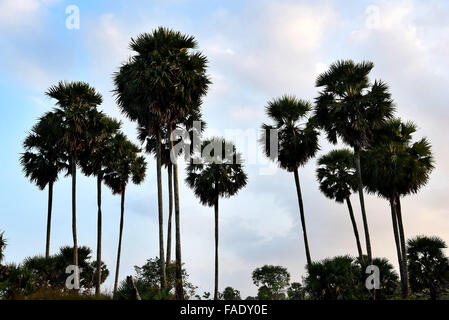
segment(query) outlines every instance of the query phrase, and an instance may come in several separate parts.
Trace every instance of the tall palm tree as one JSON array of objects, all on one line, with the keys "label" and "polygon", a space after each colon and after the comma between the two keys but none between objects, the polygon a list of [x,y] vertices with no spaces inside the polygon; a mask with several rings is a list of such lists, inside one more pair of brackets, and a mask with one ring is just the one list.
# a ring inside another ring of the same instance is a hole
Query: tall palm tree
[{"label": "tall palm tree", "polygon": [[430,143],[424,138],[413,143],[412,136],[416,131],[416,125],[410,121],[405,123],[398,119],[391,119],[376,131],[376,137],[373,143],[361,154],[364,183],[368,192],[377,194],[390,202],[393,227],[401,275],[402,291],[405,298],[408,294],[408,290],[407,249],[400,205],[400,197],[411,193],[415,193],[428,182],[430,173],[433,168],[433,158]]},{"label": "tall palm tree", "polygon": [[316,100],[314,120],[317,125],[325,131],[330,142],[336,144],[339,138],[354,149],[356,170],[358,182],[358,190],[365,234],[366,246],[368,260],[372,263],[372,252],[367,218],[363,193],[363,185],[360,164],[360,152],[369,144],[373,137],[373,130],[383,124],[385,120],[392,117],[395,109],[387,85],[381,81],[376,81],[371,85],[368,75],[374,66],[372,62],[355,63],[351,60],[336,62],[330,66],[329,70],[319,75],[316,81],[316,86],[323,89]]},{"label": "tall palm tree", "polygon": [[[179,123],[176,124],[176,128],[184,131],[184,134],[188,134],[189,141],[188,144],[180,138],[175,141],[177,143],[184,143],[184,148],[180,150],[185,152],[185,157],[191,156],[201,146],[197,145],[200,140],[201,134],[206,129],[206,124],[202,118],[201,107],[201,100],[189,112],[184,119],[178,119]],[[173,194],[173,186],[174,182],[173,175],[173,164],[171,160],[171,148],[170,137],[167,129],[162,129],[162,139],[161,144],[162,148],[161,159],[162,165],[167,169],[167,173],[169,197],[169,211],[167,227],[167,242],[166,265],[166,269],[170,265],[171,259],[172,235]],[[149,131],[146,127],[138,126],[138,138],[141,143],[145,145],[145,151],[149,154],[157,156],[157,137],[153,134],[152,136],[148,136]],[[195,124],[199,124],[199,129]]]},{"label": "tall palm tree", "polygon": [[[215,138],[210,140],[205,140],[202,144],[202,157],[198,158],[192,159],[187,168],[187,172],[186,183],[193,189],[195,196],[197,196],[202,204],[211,207],[213,206],[215,211],[215,280],[214,299],[218,300],[218,268],[219,264],[218,259],[219,231],[219,201],[220,197],[224,197],[228,198],[237,194],[239,190],[246,186],[247,182],[247,176],[243,169],[241,156],[236,150],[235,146],[231,143],[226,141],[222,138]],[[210,146],[214,146],[214,150],[207,151]]]},{"label": "tall palm tree", "polygon": [[95,175],[97,178],[97,205],[98,209],[97,218],[97,270],[96,287],[95,291],[97,296],[99,296],[101,292],[101,277],[102,235],[102,211],[101,207],[102,191],[102,184],[104,173],[114,161],[116,156],[112,147],[113,140],[115,136],[119,131],[121,124],[117,121],[104,115],[99,112],[97,121],[95,121],[95,125],[92,129],[92,139],[88,148],[80,155],[80,163],[83,173],[88,176]]},{"label": "tall palm tree", "polygon": [[321,192],[327,197],[334,200],[339,203],[346,202],[349,212],[353,228],[359,256],[360,259],[364,258],[360,242],[358,230],[351,203],[350,198],[352,191],[357,189],[357,179],[355,175],[354,159],[354,155],[350,149],[342,149],[338,150],[334,150],[318,159],[317,178],[320,185]]},{"label": "tall palm tree", "polygon": [[[318,142],[318,133],[311,122],[307,118],[311,108],[311,104],[307,101],[298,99],[294,96],[283,95],[285,96],[270,101],[266,107],[266,112],[268,116],[274,123],[273,125],[262,124],[262,137],[260,141],[267,156],[273,161],[277,161],[280,167],[294,174],[304,241],[307,263],[308,265],[312,262],[310,254],[305,218],[298,168],[304,165],[309,159],[313,158],[319,149]],[[277,130],[278,134],[278,144],[279,150],[278,155],[271,154],[272,147],[272,143],[270,139],[270,131]]]},{"label": "tall palm tree", "polygon": [[57,107],[55,113],[59,119],[63,132],[60,142],[68,158],[69,166],[68,171],[72,178],[72,231],[74,247],[74,265],[78,267],[78,250],[77,239],[76,216],[76,173],[79,156],[89,145],[92,134],[91,129],[98,117],[98,112],[96,107],[102,103],[102,95],[86,82],[61,82],[56,85],[52,86],[47,90],[46,95],[56,100]]},{"label": "tall palm tree", "polygon": [[146,172],[146,163],[144,157],[140,156],[139,154],[141,150],[135,145],[128,140],[124,134],[119,133],[114,136],[112,143],[112,150],[115,155],[114,159],[107,168],[104,173],[104,181],[107,186],[111,188],[113,194],[121,194],[121,213],[119,233],[119,238],[117,255],[116,270],[114,286],[114,295],[116,294],[118,286],[118,282],[123,230],[124,222],[125,196],[126,188],[130,179],[135,184],[139,184],[143,182]]},{"label": "tall palm tree", "polygon": [[[145,33],[131,40],[130,48],[136,53],[127,63],[123,64],[115,76],[114,81],[116,87],[115,91],[119,107],[130,119],[138,122],[140,126],[147,127],[149,137],[155,132],[157,139],[157,161],[159,220],[159,237],[161,272],[161,288],[166,288],[166,279],[164,257],[162,195],[161,168],[162,164],[161,153],[162,128],[168,126],[169,137],[173,127],[199,100],[201,96],[205,94],[209,81],[205,74],[207,59],[199,52],[195,51],[197,44],[193,37],[165,28],[160,27],[149,34]],[[180,237],[178,173],[175,153],[173,155],[174,195],[176,230],[177,299],[183,299],[181,250]]]},{"label": "tall palm tree", "polygon": [[21,155],[20,160],[25,176],[27,177],[38,186],[40,190],[44,190],[48,185],[48,204],[47,221],[46,244],[45,256],[48,260],[50,253],[51,217],[52,215],[53,187],[58,178],[60,171],[65,168],[65,165],[59,142],[62,134],[58,119],[54,113],[49,112],[39,119],[38,123],[34,125],[30,133],[23,142],[25,152]]}]

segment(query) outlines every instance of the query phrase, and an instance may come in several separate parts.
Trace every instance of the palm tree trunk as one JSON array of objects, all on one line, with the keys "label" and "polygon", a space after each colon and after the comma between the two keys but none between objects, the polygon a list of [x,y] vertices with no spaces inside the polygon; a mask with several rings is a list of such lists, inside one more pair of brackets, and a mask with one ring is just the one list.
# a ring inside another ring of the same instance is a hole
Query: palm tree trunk
[{"label": "palm tree trunk", "polygon": [[399,237],[398,231],[397,216],[395,201],[394,197],[390,198],[390,203],[392,220],[394,235],[397,252],[398,261],[400,273],[401,280],[401,284],[403,283],[402,280],[404,275],[403,274],[402,254]]},{"label": "palm tree trunk", "polygon": [[302,226],[304,242],[307,261],[307,263],[309,266],[312,262],[309,249],[307,232],[306,228],[304,211],[301,191],[299,177],[298,171],[297,167],[294,171],[295,182],[297,191],[298,202],[300,211],[301,222]]},{"label": "palm tree trunk", "polygon": [[365,206],[363,191],[363,185],[361,173],[360,154],[360,149],[358,148],[354,148],[355,159],[357,179],[358,181],[358,192],[360,200],[360,203],[363,221],[365,235],[366,245],[368,260],[369,264],[372,265],[372,255],[370,239],[368,224]]},{"label": "palm tree trunk", "polygon": [[97,227],[97,274],[96,291],[96,296],[100,296],[101,292],[101,268],[102,254],[101,250],[102,246],[102,212],[101,208],[102,188],[102,175],[100,172],[97,177],[97,204],[98,208]]},{"label": "palm tree trunk", "polygon": [[180,225],[180,215],[179,194],[178,171],[177,161],[173,143],[171,139],[172,129],[172,124],[169,124],[169,135],[171,154],[171,159],[173,163],[174,183],[174,194],[175,216],[175,231],[176,253],[175,251],[176,259],[176,271],[175,275],[176,281],[175,287],[177,300],[184,300],[184,294],[182,274],[181,244]]},{"label": "palm tree trunk", "polygon": [[353,228],[354,233],[356,240],[357,247],[359,256],[362,261],[363,258],[363,254],[361,245],[360,241],[359,236],[357,225],[354,215],[350,199],[351,198],[347,197],[346,200]]},{"label": "palm tree trunk", "polygon": [[214,296],[214,300],[218,300],[218,287],[219,267],[218,255],[219,235],[219,216],[218,197],[217,197],[214,208],[215,210],[215,283]]},{"label": "palm tree trunk", "polygon": [[114,287],[113,295],[115,298],[118,287],[119,270],[120,264],[121,251],[122,239],[124,220],[124,213],[125,193],[125,188],[122,189],[121,198],[121,216],[120,221],[119,238],[118,249],[117,253],[116,270],[115,276]]},{"label": "palm tree trunk", "polygon": [[401,245],[402,259],[403,278],[402,281],[402,289],[403,297],[406,298],[409,294],[408,270],[407,257],[407,249],[406,245],[405,234],[403,225],[400,198],[398,195],[396,198],[396,211],[398,223],[399,233]]},{"label": "palm tree trunk", "polygon": [[46,252],[45,256],[47,260],[48,259],[50,255],[50,244],[51,224],[52,209],[53,195],[53,186],[54,182],[49,182],[48,187],[48,205],[47,224],[46,244]]},{"label": "palm tree trunk", "polygon": [[159,228],[159,232],[160,266],[160,274],[161,290],[165,289],[167,285],[166,279],[165,258],[164,247],[163,224],[163,212],[162,189],[162,178],[161,165],[162,167],[161,160],[161,131],[158,127],[157,134],[157,177],[158,199],[158,208]]},{"label": "palm tree trunk", "polygon": [[[74,249],[74,264],[77,268],[78,266],[78,252],[77,237],[76,216],[76,175],[77,163],[77,159],[75,155],[73,155],[72,158],[72,230]],[[78,273],[77,271],[77,275],[75,278],[78,285],[79,281]]]},{"label": "palm tree trunk", "polygon": [[172,170],[173,168],[171,163],[170,163],[167,170],[168,172],[168,179],[169,201],[169,209],[167,237],[167,250],[166,267],[166,271],[168,270],[171,260],[171,251],[172,243],[171,245],[172,237],[172,225],[173,203],[173,177]]}]

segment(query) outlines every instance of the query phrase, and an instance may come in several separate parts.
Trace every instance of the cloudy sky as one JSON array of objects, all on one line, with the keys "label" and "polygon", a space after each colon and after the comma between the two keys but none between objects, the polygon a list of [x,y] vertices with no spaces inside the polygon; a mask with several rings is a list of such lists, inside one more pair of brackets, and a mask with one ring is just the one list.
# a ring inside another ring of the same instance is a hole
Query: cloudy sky
[{"label": "cloudy sky", "polygon": [[[437,165],[428,184],[419,194],[403,199],[406,237],[422,234],[438,235],[449,242],[449,210],[447,204],[449,169],[447,86],[449,78],[449,3],[443,0],[417,1],[189,1],[185,0],[131,1],[0,0],[0,104],[2,112],[0,119],[1,154],[0,159],[0,230],[5,230],[8,243],[5,260],[18,263],[28,256],[45,253],[45,240],[47,193],[40,191],[24,178],[18,163],[22,141],[38,117],[54,106],[43,92],[59,80],[80,80],[89,82],[104,95],[102,111],[122,120],[124,132],[135,141],[136,127],[120,114],[112,96],[112,75],[131,53],[128,48],[129,39],[160,26],[166,26],[195,36],[209,60],[208,72],[213,82],[204,104],[204,116],[209,128],[207,135],[227,134],[238,129],[254,134],[265,119],[264,107],[271,98],[287,93],[311,100],[316,96],[315,77],[337,59],[370,60],[376,63],[371,78],[385,80],[390,86],[400,118],[414,121],[420,126],[415,138],[426,136],[432,143]],[[265,264],[283,265],[290,271],[293,280],[300,280],[304,273],[305,258],[293,175],[279,170],[270,175],[263,174],[267,164],[259,157],[245,166],[249,176],[248,186],[235,197],[221,201],[220,234],[220,287],[231,286],[241,290],[243,296],[255,295],[257,291],[251,280],[252,270]],[[357,253],[347,208],[320,195],[315,177],[315,158],[300,171],[312,259],[317,260],[331,256]],[[121,278],[133,273],[133,267],[158,254],[157,210],[154,161],[150,158],[147,181],[141,186],[130,186],[128,190],[122,259]],[[213,291],[213,210],[200,205],[186,185],[181,183],[181,210],[183,257],[192,282],[200,287],[199,291]],[[396,267],[394,240],[387,201],[367,196],[367,210],[374,256],[388,257]],[[94,179],[81,177],[78,186],[78,244],[96,248],[96,187]],[[70,180],[62,177],[55,187],[51,252],[56,252],[61,245],[71,245]],[[120,199],[104,191],[103,257],[112,273],[105,286],[111,291],[118,234]],[[80,13],[80,29],[66,28],[66,8],[76,4]],[[249,155],[258,151],[251,138],[240,148]],[[321,155],[333,148],[321,137]],[[353,199],[361,233],[362,226],[356,194]],[[181,165],[181,179],[185,170]]]}]

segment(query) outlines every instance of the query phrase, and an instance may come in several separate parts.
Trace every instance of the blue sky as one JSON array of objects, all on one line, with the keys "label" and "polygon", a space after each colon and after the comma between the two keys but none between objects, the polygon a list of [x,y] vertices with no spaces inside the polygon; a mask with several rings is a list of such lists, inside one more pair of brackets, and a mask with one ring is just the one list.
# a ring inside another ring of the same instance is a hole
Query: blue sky
[{"label": "blue sky", "polygon": [[[375,64],[371,78],[380,78],[389,84],[401,118],[417,122],[419,129],[415,138],[426,136],[432,141],[437,166],[428,185],[418,194],[403,200],[406,233],[408,237],[419,234],[439,235],[449,242],[449,225],[447,201],[449,147],[447,143],[448,95],[449,9],[446,1],[191,1],[183,0],[161,1],[106,1],[0,0],[0,104],[2,111],[0,130],[2,153],[0,157],[0,230],[5,230],[9,245],[6,251],[6,261],[19,262],[28,256],[44,252],[47,196],[24,178],[18,160],[23,139],[38,117],[54,106],[44,93],[48,87],[60,80],[84,80],[97,88],[104,96],[103,111],[123,121],[124,132],[133,140],[136,136],[135,125],[121,116],[112,97],[112,75],[131,53],[128,48],[129,39],[162,25],[193,35],[209,59],[209,74],[213,83],[204,103],[204,116],[208,124],[207,135],[224,134],[226,129],[257,130],[265,119],[264,107],[269,99],[287,93],[311,100],[318,94],[314,85],[315,77],[336,59],[372,60]],[[249,184],[237,197],[221,201],[220,278],[221,290],[228,284],[240,290],[244,296],[255,295],[256,290],[251,281],[251,270],[264,264],[278,264],[288,267],[294,281],[302,278],[305,261],[293,176],[280,170],[270,176],[260,174],[261,164],[248,164]],[[319,259],[339,254],[357,254],[346,207],[326,199],[319,192],[314,173],[316,160],[312,160],[300,171],[312,259]],[[130,186],[127,195],[121,278],[133,273],[133,267],[158,254],[157,213],[154,160],[149,159],[149,170],[146,182],[140,186]],[[189,189],[181,183],[181,202],[183,257],[192,282],[202,291],[213,291],[213,213],[210,208],[202,207]],[[368,195],[367,206],[374,255],[387,257],[396,266],[394,241],[387,202]],[[78,235],[80,244],[96,248],[96,200],[94,179],[81,177],[78,186]],[[71,244],[70,205],[70,181],[62,176],[55,189],[51,252],[56,252],[60,246]],[[112,273],[105,287],[112,288],[119,222],[119,198],[104,191],[104,259]],[[71,4],[80,8],[80,30],[66,29],[66,9]],[[322,136],[320,156],[331,149]],[[357,198],[352,196],[360,228],[362,228]]]}]

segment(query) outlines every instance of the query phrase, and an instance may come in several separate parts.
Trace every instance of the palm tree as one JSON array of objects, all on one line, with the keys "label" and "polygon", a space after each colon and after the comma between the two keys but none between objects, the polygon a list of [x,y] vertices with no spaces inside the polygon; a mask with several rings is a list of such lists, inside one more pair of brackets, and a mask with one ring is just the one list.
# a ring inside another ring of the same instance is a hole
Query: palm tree
[{"label": "palm tree", "polygon": [[[202,204],[211,207],[213,206],[215,211],[215,282],[214,299],[218,300],[218,267],[219,221],[219,198],[224,197],[228,198],[237,194],[239,190],[246,186],[247,182],[247,176],[243,169],[241,156],[236,150],[235,146],[221,138],[215,138],[203,142],[201,147],[202,153],[202,158],[198,158],[192,159],[187,168],[187,172],[186,183],[193,189],[195,196],[197,196]],[[212,145],[214,149],[207,152]]]},{"label": "palm tree", "polygon": [[[274,125],[262,124],[263,135],[260,141],[267,156],[273,161],[277,161],[280,167],[294,174],[301,220],[307,263],[308,265],[312,262],[309,249],[305,218],[298,168],[304,165],[309,159],[313,158],[319,149],[318,142],[318,133],[311,122],[306,119],[311,109],[311,104],[307,101],[298,99],[293,96],[286,95],[268,102],[266,109],[267,116],[274,122]],[[278,139],[279,151],[278,155],[271,154],[272,144],[269,132],[276,129],[278,133]]]},{"label": "palm tree", "polygon": [[[185,142],[179,139],[175,143],[184,143],[184,148],[180,150],[186,152],[185,157],[192,156],[196,150],[201,146],[197,145],[200,140],[201,133],[206,129],[206,124],[202,118],[201,107],[201,100],[189,112],[184,119],[178,119],[179,123],[176,125],[177,129],[184,130],[188,135],[190,143],[188,146]],[[173,164],[171,160],[171,148],[170,137],[167,129],[162,129],[162,139],[161,144],[162,148],[161,159],[162,165],[167,169],[169,200],[169,211],[167,227],[167,242],[166,265],[167,269],[171,260],[172,234],[173,195],[173,185],[174,181],[173,176]],[[138,138],[141,143],[145,145],[145,151],[149,154],[157,156],[157,137],[153,134],[152,136],[148,136],[149,131],[146,127],[138,126]],[[199,128],[195,125],[200,124]]]},{"label": "palm tree", "polygon": [[416,125],[411,122],[404,123],[399,119],[391,119],[376,131],[376,137],[372,144],[361,154],[363,171],[363,178],[367,191],[371,193],[376,193],[390,202],[393,227],[397,250],[398,260],[401,271],[402,289],[404,298],[408,295],[407,249],[400,205],[400,197],[411,193],[415,193],[428,182],[429,176],[433,168],[433,160],[430,143],[424,138],[416,142],[412,142],[412,134],[416,132]]},{"label": "palm tree", "polygon": [[431,299],[436,300],[442,291],[448,287],[449,271],[449,260],[444,254],[443,249],[447,248],[446,244],[441,238],[437,237],[418,236],[408,240],[408,256],[410,275],[410,284],[413,292],[421,292],[428,290]]},{"label": "palm tree", "polygon": [[354,149],[356,170],[358,182],[358,190],[364,227],[368,260],[372,263],[372,254],[368,224],[363,193],[363,185],[360,164],[360,152],[369,144],[373,137],[373,130],[383,124],[385,120],[392,117],[395,109],[387,85],[381,81],[375,81],[372,85],[369,81],[368,75],[374,66],[372,62],[355,63],[351,60],[338,61],[330,66],[329,70],[319,75],[316,81],[316,86],[323,88],[316,100],[314,120],[317,125],[325,131],[330,142],[336,144],[339,138]]},{"label": "palm tree", "polygon": [[80,163],[83,173],[88,176],[95,175],[97,178],[97,205],[98,209],[97,218],[97,275],[98,273],[95,292],[97,296],[100,296],[101,277],[102,235],[102,212],[101,208],[102,188],[102,182],[105,171],[109,169],[108,167],[114,161],[116,156],[113,152],[112,143],[114,138],[121,126],[120,122],[99,113],[95,125],[92,129],[93,134],[91,142],[88,148],[80,155]]},{"label": "palm tree", "polygon": [[317,176],[321,192],[327,197],[334,200],[339,203],[346,202],[349,212],[356,240],[359,257],[362,258],[363,254],[360,242],[358,230],[351,203],[350,198],[352,191],[357,189],[357,180],[355,175],[354,160],[354,155],[350,149],[343,149],[339,150],[334,150],[318,159]]},{"label": "palm tree", "polygon": [[113,139],[111,149],[115,155],[114,159],[107,168],[104,173],[104,181],[106,185],[112,189],[113,194],[121,194],[121,212],[118,247],[114,288],[114,296],[117,291],[120,262],[122,239],[124,221],[125,199],[125,194],[127,185],[130,179],[134,184],[138,184],[142,183],[145,177],[146,169],[146,163],[144,157],[138,155],[141,150],[127,139],[126,136],[121,133],[117,133]]},{"label": "palm tree", "polygon": [[49,112],[39,119],[38,123],[34,125],[30,133],[23,142],[25,152],[21,155],[20,160],[25,176],[37,185],[40,190],[44,190],[48,185],[48,205],[47,222],[46,245],[45,257],[49,259],[50,253],[51,219],[52,213],[53,191],[53,184],[57,181],[59,173],[65,166],[59,142],[62,132],[57,118],[54,113]]},{"label": "palm tree", "polygon": [[4,257],[4,251],[6,247],[7,243],[7,242],[4,236],[4,232],[0,232],[0,263],[1,263]]},{"label": "palm tree", "polygon": [[[159,237],[161,272],[161,288],[166,288],[166,281],[164,257],[162,197],[161,166],[162,166],[161,153],[162,128],[168,126],[169,137],[174,126],[195,105],[206,92],[209,82],[205,74],[207,60],[201,53],[195,51],[197,44],[194,38],[169,29],[160,27],[150,34],[145,33],[131,40],[130,48],[137,53],[128,62],[122,65],[114,80],[116,87],[115,91],[119,107],[130,119],[138,122],[140,126],[147,127],[149,131],[148,135],[156,134],[157,140],[157,163],[159,218]],[[176,293],[178,299],[183,299],[181,250],[180,236],[178,174],[176,156],[173,152],[174,195],[176,230],[176,256],[178,283]]]}]

